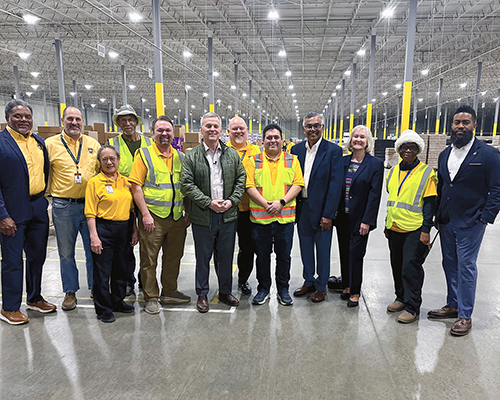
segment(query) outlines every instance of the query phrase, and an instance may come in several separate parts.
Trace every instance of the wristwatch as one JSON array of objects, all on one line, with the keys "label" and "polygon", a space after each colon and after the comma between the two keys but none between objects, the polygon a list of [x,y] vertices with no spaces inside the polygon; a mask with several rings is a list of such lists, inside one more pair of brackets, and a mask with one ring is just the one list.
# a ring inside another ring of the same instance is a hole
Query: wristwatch
[{"label": "wristwatch", "polygon": [[282,199],[284,198],[280,199],[280,203],[282,206],[283,208],[286,204],[286,203],[284,199]]}]

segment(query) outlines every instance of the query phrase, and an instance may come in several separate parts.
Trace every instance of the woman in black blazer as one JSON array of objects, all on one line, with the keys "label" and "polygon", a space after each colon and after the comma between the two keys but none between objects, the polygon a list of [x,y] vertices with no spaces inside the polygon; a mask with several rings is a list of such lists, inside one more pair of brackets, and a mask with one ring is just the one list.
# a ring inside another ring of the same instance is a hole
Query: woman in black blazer
[{"label": "woman in black blazer", "polygon": [[383,161],[368,154],[373,150],[374,142],[371,131],[366,126],[358,125],[352,131],[347,143],[347,148],[352,154],[344,156],[344,177],[343,188],[337,216],[335,223],[339,246],[343,292],[341,298],[348,301],[347,307],[358,307],[362,278],[363,261],[366,251],[369,232],[376,228],[377,218],[381,196],[384,172]]}]

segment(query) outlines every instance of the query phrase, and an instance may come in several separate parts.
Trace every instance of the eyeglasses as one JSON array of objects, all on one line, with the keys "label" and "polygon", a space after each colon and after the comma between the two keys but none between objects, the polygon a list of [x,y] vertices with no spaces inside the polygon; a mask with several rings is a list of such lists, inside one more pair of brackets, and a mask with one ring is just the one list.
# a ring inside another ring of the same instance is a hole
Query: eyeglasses
[{"label": "eyeglasses", "polygon": [[107,163],[109,161],[113,162],[113,163],[117,161],[119,159],[116,157],[104,157],[106,158],[101,158],[101,162],[103,163]]},{"label": "eyeglasses", "polygon": [[308,130],[317,129],[321,129],[319,128],[323,127],[323,124],[320,124],[318,123],[313,125],[309,124],[305,125],[304,128]]},{"label": "eyeglasses", "polygon": [[414,152],[418,151],[418,147],[419,146],[411,144],[413,145],[401,145],[399,149],[399,150],[404,152],[405,151],[410,151]]}]

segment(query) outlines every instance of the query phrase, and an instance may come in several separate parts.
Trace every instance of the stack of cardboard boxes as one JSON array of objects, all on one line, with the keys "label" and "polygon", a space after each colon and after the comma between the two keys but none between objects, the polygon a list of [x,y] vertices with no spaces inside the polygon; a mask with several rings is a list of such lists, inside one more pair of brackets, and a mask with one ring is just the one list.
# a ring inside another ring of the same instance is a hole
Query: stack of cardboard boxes
[{"label": "stack of cardboard boxes", "polygon": [[62,132],[62,126],[38,126],[37,130],[38,128],[37,134],[40,136],[44,139],[46,139],[50,137],[58,134]]},{"label": "stack of cardboard boxes", "polygon": [[[102,145],[106,143],[109,138],[114,137],[119,134],[115,132],[106,132],[106,123],[94,123],[94,125],[85,125],[82,133],[91,137],[98,141]],[[63,129],[62,126],[38,126],[37,131],[38,135],[45,139],[52,136],[56,135],[62,132]]]},{"label": "stack of cardboard boxes", "polygon": [[419,135],[423,140],[425,144],[425,148],[423,152],[418,156],[420,160],[436,170],[438,167],[438,159],[439,155],[446,147],[446,141],[448,136],[443,134],[423,134]]},{"label": "stack of cardboard boxes", "polygon": [[182,146],[182,150],[185,154],[189,150],[197,146],[201,143],[201,136],[199,132],[193,133],[195,132],[185,132],[185,128],[184,125],[174,125],[174,134],[177,138],[179,134],[183,137]]}]

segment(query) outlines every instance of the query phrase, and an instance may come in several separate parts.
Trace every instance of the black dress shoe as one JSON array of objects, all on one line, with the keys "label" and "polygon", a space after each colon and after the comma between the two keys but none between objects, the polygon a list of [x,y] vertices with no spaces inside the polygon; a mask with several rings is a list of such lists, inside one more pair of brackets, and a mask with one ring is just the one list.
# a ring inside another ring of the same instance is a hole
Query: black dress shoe
[{"label": "black dress shoe", "polygon": [[224,303],[230,306],[238,306],[239,304],[239,300],[231,294],[220,294],[219,292],[219,300]]},{"label": "black dress shoe", "polygon": [[248,282],[243,282],[245,283],[239,283],[238,286],[239,289],[243,295],[249,295],[252,293],[252,289]]},{"label": "black dress shoe", "polygon": [[117,312],[128,313],[132,313],[135,311],[135,307],[134,306],[123,301],[114,307],[113,306],[113,311]]},{"label": "black dress shoe", "polygon": [[349,299],[347,303],[347,307],[352,308],[357,307],[359,305],[359,301],[353,301]]},{"label": "black dress shoe", "polygon": [[342,286],[342,281],[341,277],[330,276],[330,277],[327,284],[328,288],[334,290],[342,290],[345,288],[343,287]]},{"label": "black dress shoe", "polygon": [[112,312],[108,313],[104,312],[106,313],[98,314],[97,317],[98,319],[105,323],[111,323],[115,321],[115,317],[113,313]]},{"label": "black dress shoe", "polygon": [[198,311],[201,313],[206,313],[209,311],[209,307],[208,300],[206,295],[199,295],[198,298],[196,306]]},{"label": "black dress shoe", "polygon": [[341,293],[340,296],[342,300],[349,300],[351,295],[350,293]]}]

